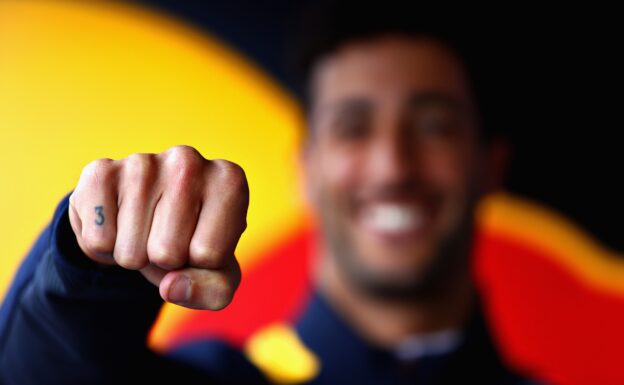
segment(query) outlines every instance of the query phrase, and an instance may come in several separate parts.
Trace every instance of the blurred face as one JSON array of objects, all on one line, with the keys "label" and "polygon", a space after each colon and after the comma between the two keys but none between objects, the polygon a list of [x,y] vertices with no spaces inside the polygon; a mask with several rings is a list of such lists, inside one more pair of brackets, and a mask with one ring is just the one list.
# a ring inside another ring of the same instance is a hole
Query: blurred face
[{"label": "blurred face", "polygon": [[312,104],[309,119],[310,133],[304,155],[308,192],[321,222],[328,255],[334,260],[342,276],[359,287],[379,294],[406,295],[418,293],[444,280],[452,268],[464,264],[470,245],[473,207],[481,191],[483,165],[478,120],[472,94],[462,64],[448,48],[431,38],[387,36],[347,44],[317,64],[312,82]]}]

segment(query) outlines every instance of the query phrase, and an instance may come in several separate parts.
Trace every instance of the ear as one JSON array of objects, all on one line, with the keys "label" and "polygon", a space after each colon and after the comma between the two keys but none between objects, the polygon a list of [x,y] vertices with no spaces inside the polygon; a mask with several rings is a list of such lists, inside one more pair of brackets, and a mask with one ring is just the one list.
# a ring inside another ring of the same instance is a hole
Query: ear
[{"label": "ear", "polygon": [[486,145],[487,149],[485,153],[485,169],[486,173],[484,176],[484,193],[490,193],[503,188],[505,180],[510,164],[512,148],[509,139],[500,137],[501,138],[493,138],[490,143]]}]

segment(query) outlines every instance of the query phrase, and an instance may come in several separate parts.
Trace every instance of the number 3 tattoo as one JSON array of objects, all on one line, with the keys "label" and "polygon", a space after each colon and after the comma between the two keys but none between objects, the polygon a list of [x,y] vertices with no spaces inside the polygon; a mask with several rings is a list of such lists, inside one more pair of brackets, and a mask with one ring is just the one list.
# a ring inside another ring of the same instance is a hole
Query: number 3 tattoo
[{"label": "number 3 tattoo", "polygon": [[95,206],[95,211],[98,216],[99,217],[95,220],[95,224],[99,226],[101,226],[104,224],[105,220],[105,219],[103,211],[103,206]]}]

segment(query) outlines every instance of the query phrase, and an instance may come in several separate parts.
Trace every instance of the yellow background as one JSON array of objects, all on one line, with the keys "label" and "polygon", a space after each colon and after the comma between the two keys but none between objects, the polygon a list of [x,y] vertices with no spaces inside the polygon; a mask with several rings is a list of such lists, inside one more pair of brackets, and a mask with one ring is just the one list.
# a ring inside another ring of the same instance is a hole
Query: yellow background
[{"label": "yellow background", "polygon": [[303,208],[296,182],[296,151],[301,115],[295,101],[249,61],[226,45],[163,15],[127,5],[99,2],[60,2],[0,2],[0,207],[0,299],[5,292],[19,263],[39,233],[50,220],[58,201],[75,186],[83,166],[94,159],[104,157],[119,159],[135,152],[159,152],[178,144],[193,145],[207,158],[224,158],[239,163],[247,172],[251,193],[247,230],[236,253],[245,269],[256,254],[275,243],[301,219]]}]

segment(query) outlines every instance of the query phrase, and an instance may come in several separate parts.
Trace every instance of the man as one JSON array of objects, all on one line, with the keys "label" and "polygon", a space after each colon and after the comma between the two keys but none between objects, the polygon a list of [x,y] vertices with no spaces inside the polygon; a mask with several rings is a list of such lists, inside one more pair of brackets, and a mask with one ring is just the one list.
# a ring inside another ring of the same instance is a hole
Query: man
[{"label": "man", "polygon": [[[469,271],[474,207],[480,196],[500,185],[506,156],[505,144],[490,135],[491,115],[487,114],[476,63],[469,55],[474,40],[427,30],[425,19],[402,22],[391,25],[366,23],[366,28],[323,29],[323,40],[308,58],[308,131],[301,155],[309,199],[318,216],[322,236],[315,278],[315,290],[307,309],[288,334],[293,348],[283,348],[303,369],[297,374],[251,352],[246,354],[217,341],[193,343],[161,358],[145,346],[145,337],[164,300],[191,308],[218,310],[230,303],[242,275],[233,253],[246,224],[248,189],[243,169],[225,160],[207,160],[190,146],[178,146],[160,154],[135,154],[121,160],[99,159],[86,166],[76,187],[60,204],[51,223],[38,240],[21,267],[0,314],[0,379],[9,384],[50,383],[62,384],[151,382],[224,383],[257,383],[276,382],[334,384],[453,384],[457,383],[504,384],[528,383],[503,365],[487,333]],[[281,347],[267,347],[279,357]]]}]

